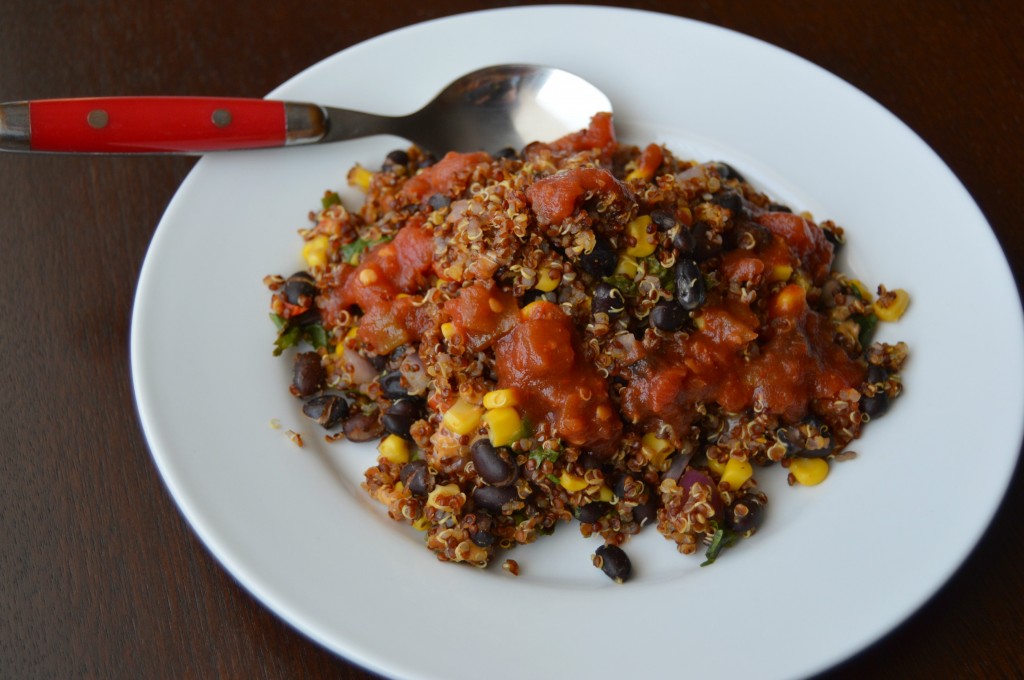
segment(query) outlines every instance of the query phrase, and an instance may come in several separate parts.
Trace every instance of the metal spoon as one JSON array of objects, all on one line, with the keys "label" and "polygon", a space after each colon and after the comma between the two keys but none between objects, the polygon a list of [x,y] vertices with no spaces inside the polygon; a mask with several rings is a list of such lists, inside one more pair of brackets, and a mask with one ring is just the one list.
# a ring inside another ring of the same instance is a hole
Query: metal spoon
[{"label": "metal spoon", "polygon": [[547,141],[586,127],[594,113],[612,110],[608,98],[589,82],[558,68],[517,64],[493,66],[475,71],[455,80],[421,110],[405,116],[389,117],[307,103],[206,97],[125,97],[41,100],[0,104],[0,150],[76,153],[190,153],[332,142],[380,134],[395,134],[431,152],[519,149],[533,141]]}]

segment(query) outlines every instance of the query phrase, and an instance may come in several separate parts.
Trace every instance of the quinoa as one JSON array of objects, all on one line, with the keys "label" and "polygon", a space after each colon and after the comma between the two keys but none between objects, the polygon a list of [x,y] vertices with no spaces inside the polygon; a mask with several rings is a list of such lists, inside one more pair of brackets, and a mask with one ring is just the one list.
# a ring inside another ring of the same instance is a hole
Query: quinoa
[{"label": "quinoa", "polygon": [[755,479],[765,467],[782,466],[792,483],[819,484],[836,461],[854,458],[847,448],[869,421],[884,414],[900,393],[907,346],[872,341],[877,323],[898,319],[910,299],[904,291],[877,286],[877,293],[832,267],[845,238],[844,228],[774,202],[726,163],[684,160],[658,144],[636,147],[617,142],[609,114],[598,114],[587,129],[552,142],[496,153],[450,153],[440,160],[416,147],[393,151],[376,173],[357,166],[347,177],[367,195],[357,211],[329,191],[301,234],[307,271],[265,279],[278,332],[274,353],[296,353],[292,394],[303,400],[303,411],[327,429],[326,440],[379,441],[377,462],[366,471],[363,487],[391,516],[424,532],[424,543],[440,560],[486,566],[498,555],[575,519],[583,536],[599,536],[617,551],[635,533],[652,526],[685,555],[704,550],[707,563],[761,526],[769,502]]}]

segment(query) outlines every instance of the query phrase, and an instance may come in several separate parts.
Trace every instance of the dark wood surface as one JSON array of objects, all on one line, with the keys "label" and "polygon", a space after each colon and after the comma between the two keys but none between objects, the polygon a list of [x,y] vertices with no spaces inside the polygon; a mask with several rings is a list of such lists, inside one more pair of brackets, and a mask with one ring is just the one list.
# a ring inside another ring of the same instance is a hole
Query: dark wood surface
[{"label": "dark wood surface", "polygon": [[[195,161],[187,158],[50,157],[0,154],[0,678],[367,678],[373,676],[305,639],[242,590],[209,554],[182,518],[157,475],[136,419],[129,368],[128,334],[134,289],[146,248],[163,209]],[[992,224],[1019,279],[1024,269],[1021,162],[1024,157],[1024,11],[1019,2],[885,2],[639,2],[633,6],[690,16],[764,39],[817,63],[873,96],[923,137],[958,175]],[[0,101],[50,97],[156,93],[261,96],[288,77],[341,49],[393,28],[449,14],[514,3],[473,3],[460,0],[367,2],[209,2],[0,0]],[[872,647],[826,674],[825,678],[1010,678],[1024,675],[1024,510],[1019,472],[998,516],[975,552],[946,586],[913,617]],[[959,269],[956,261],[935,263],[984,295],[983,277]],[[963,451],[965,474],[985,474],[984,451]],[[627,38],[621,57],[642,61],[643,45]],[[950,309],[950,327],[969,321],[970,310]],[[789,654],[801,654],[799,631],[795,631]]]}]

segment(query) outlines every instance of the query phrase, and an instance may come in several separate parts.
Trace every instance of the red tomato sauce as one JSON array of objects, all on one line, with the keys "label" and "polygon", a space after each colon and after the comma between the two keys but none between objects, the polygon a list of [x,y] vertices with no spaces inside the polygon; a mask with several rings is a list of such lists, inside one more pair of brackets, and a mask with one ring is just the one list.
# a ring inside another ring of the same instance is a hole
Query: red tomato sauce
[{"label": "red tomato sauce", "polygon": [[500,388],[515,388],[523,395],[522,406],[533,423],[548,422],[568,443],[588,449],[600,455],[610,455],[617,447],[622,430],[622,423],[608,393],[607,382],[581,352],[579,340],[571,320],[556,304],[541,302],[530,308],[527,318],[520,320],[511,331],[495,343],[495,365]]}]

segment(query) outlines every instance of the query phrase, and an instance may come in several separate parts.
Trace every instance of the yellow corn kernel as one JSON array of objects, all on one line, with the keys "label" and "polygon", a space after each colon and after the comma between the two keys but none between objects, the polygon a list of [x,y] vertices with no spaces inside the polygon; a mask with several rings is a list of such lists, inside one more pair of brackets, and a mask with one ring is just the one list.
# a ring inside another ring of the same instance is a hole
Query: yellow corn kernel
[{"label": "yellow corn kernel", "polygon": [[897,290],[887,291],[876,300],[872,306],[875,314],[880,321],[892,322],[900,319],[908,307],[910,300],[909,295],[904,289],[895,289]]},{"label": "yellow corn kernel", "polygon": [[551,304],[544,300],[535,300],[521,308],[520,312],[520,316],[525,319],[528,319],[533,311],[540,308],[545,304]]},{"label": "yellow corn kernel", "polygon": [[784,282],[789,280],[793,273],[793,266],[786,264],[781,265],[774,265],[769,273],[768,282]]},{"label": "yellow corn kernel", "polygon": [[864,283],[857,279],[849,279],[848,282],[857,292],[864,301],[869,303],[873,301],[873,296]]},{"label": "yellow corn kernel", "polygon": [[655,468],[659,468],[664,461],[674,450],[674,448],[669,440],[659,438],[654,433],[648,432],[643,437],[641,441],[641,447],[650,462]]},{"label": "yellow corn kernel", "polygon": [[801,286],[805,291],[809,291],[813,285],[813,281],[808,276],[806,272],[802,270],[797,270],[794,277],[795,284]]},{"label": "yellow corn kernel", "polygon": [[511,407],[501,407],[486,411],[482,417],[489,429],[491,444],[496,447],[507,446],[520,439],[522,432],[522,421],[517,411]]},{"label": "yellow corn kernel", "polygon": [[410,457],[409,448],[407,441],[398,435],[391,434],[380,441],[378,448],[380,456],[394,463],[403,464],[409,462]]},{"label": "yellow corn kernel", "polygon": [[598,500],[606,502],[611,502],[615,499],[615,495],[612,489],[606,485],[602,485],[599,490],[598,495]]},{"label": "yellow corn kernel", "polygon": [[753,476],[753,469],[751,464],[747,461],[741,460],[736,458],[730,457],[723,469],[720,482],[728,484],[729,488],[733,490],[737,490],[741,488],[744,483]]},{"label": "yellow corn kernel", "polygon": [[326,235],[321,234],[306,242],[302,249],[302,255],[307,264],[310,268],[319,267],[325,267],[327,264],[327,253],[329,240]]},{"label": "yellow corn kernel", "polygon": [[451,322],[442,323],[440,329],[443,337],[447,340],[451,338],[455,334],[456,330],[454,324]]},{"label": "yellow corn kernel", "polygon": [[514,389],[499,389],[486,393],[483,398],[483,406],[488,409],[493,409],[505,407],[513,407],[519,405],[519,397],[518,392]]},{"label": "yellow corn kernel", "polygon": [[429,528],[430,524],[429,519],[425,516],[421,516],[412,522],[412,527],[419,531],[425,531]]},{"label": "yellow corn kernel", "polygon": [[349,172],[347,178],[349,185],[356,187],[364,191],[368,191],[370,183],[373,173],[357,163]]},{"label": "yellow corn kernel", "polygon": [[724,474],[726,467],[726,463],[719,462],[718,460],[712,457],[708,457],[707,461],[709,469],[717,476],[720,477]]},{"label": "yellow corn kernel", "polygon": [[829,464],[824,458],[795,458],[791,460],[788,470],[796,482],[802,485],[809,486],[820,484],[827,476],[829,472]]},{"label": "yellow corn kernel", "polygon": [[452,432],[459,435],[469,434],[477,429],[480,425],[483,408],[473,404],[459,397],[456,403],[443,415],[443,424]]},{"label": "yellow corn kernel", "polygon": [[588,485],[587,481],[584,478],[573,475],[567,472],[563,472],[559,479],[559,484],[568,491],[572,493],[585,489]]},{"label": "yellow corn kernel", "polygon": [[553,277],[551,268],[545,267],[541,267],[538,279],[533,287],[543,292],[550,292],[555,290],[558,286],[561,280],[561,270],[554,270],[557,276]]},{"label": "yellow corn kernel", "polygon": [[655,249],[657,241],[656,237],[654,233],[649,233],[649,228],[652,222],[650,215],[641,215],[633,220],[627,225],[626,234],[635,240],[635,244],[628,247],[625,252],[629,256],[642,258],[652,254]]},{"label": "yellow corn kernel", "polygon": [[428,495],[426,505],[433,508],[441,510],[447,509],[438,503],[438,499],[443,496],[456,496],[461,493],[459,486],[454,483],[436,486]]},{"label": "yellow corn kernel", "polygon": [[621,256],[618,261],[614,274],[626,276],[627,278],[632,279],[637,275],[639,267],[635,259],[628,256]]}]

